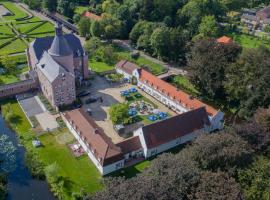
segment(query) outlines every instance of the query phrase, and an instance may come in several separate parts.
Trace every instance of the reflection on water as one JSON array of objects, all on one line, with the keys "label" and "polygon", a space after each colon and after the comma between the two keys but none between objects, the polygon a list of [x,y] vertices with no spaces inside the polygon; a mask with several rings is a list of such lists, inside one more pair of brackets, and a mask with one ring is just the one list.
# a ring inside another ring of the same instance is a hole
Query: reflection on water
[{"label": "reflection on water", "polygon": [[32,178],[24,163],[24,157],[25,151],[24,147],[20,146],[16,137],[16,135],[13,131],[8,128],[2,117],[0,117],[0,127],[1,129],[0,134],[4,134],[8,136],[10,138],[17,148],[16,163],[17,165],[15,170],[11,173],[10,174],[8,178],[8,195],[7,199],[10,200],[55,200],[55,199],[52,194],[49,190],[48,184],[44,181],[42,181]]}]

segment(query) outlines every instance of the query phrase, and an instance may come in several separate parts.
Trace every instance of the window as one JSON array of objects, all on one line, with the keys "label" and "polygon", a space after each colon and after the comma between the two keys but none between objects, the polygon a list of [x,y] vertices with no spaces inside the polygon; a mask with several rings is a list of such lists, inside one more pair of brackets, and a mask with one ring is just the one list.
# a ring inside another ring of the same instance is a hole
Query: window
[{"label": "window", "polygon": [[118,169],[122,167],[123,165],[123,163],[121,162],[116,164],[116,169]]}]

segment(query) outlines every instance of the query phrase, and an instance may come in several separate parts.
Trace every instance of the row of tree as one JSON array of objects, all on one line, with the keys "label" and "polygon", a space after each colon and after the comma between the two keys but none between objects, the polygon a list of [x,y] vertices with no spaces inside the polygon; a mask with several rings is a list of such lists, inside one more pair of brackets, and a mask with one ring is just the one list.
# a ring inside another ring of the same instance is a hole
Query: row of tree
[{"label": "row of tree", "polygon": [[188,66],[191,71],[191,76],[192,80],[204,96],[212,99],[226,101],[226,104],[238,109],[239,116],[244,117],[250,117],[258,107],[268,107],[270,104],[270,87],[269,83],[270,79],[270,59],[269,61],[270,50],[265,47],[260,47],[256,49],[241,49],[241,47],[234,43],[226,44],[217,43],[215,39],[204,39],[198,41],[191,47],[190,54],[188,58]]},{"label": "row of tree", "polygon": [[121,178],[111,178],[105,179],[105,183],[106,189],[89,198],[93,200],[105,200],[110,199],[115,200],[136,199],[140,200],[147,199],[172,199],[195,199],[199,200],[212,199],[221,199],[240,200],[244,198],[251,200],[268,200],[270,194],[269,187],[270,185],[269,180],[270,176],[269,172],[270,162],[269,148],[270,140],[270,109],[259,109],[251,120],[242,124],[229,128],[224,131],[212,134],[203,134],[199,137],[190,145],[176,154],[165,153],[154,159],[149,167],[140,174],[135,177],[129,179]]}]

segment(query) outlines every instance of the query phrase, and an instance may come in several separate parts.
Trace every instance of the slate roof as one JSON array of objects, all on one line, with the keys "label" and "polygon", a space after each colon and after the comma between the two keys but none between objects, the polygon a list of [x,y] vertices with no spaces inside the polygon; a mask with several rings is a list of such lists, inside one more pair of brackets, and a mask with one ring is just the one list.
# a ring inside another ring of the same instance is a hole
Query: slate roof
[{"label": "slate roof", "polygon": [[53,59],[47,51],[45,51],[42,56],[39,63],[37,65],[40,70],[46,77],[51,83],[61,74],[65,74],[66,72],[66,70]]},{"label": "slate roof", "polygon": [[74,110],[65,112],[64,117],[70,122],[71,120],[74,126],[75,124],[77,132],[80,132],[81,137],[85,139],[83,140],[89,145],[89,149],[93,152],[94,152],[95,157],[99,160],[101,165],[104,166],[111,164],[124,158],[120,148],[115,145],[108,136],[104,133],[103,129],[99,127],[89,115],[82,109],[76,109]]},{"label": "slate roof", "polygon": [[[36,55],[37,60],[40,60],[42,56],[43,52],[49,50],[53,42],[54,38],[54,36],[48,36],[46,37],[40,38],[36,38],[31,44]],[[74,56],[76,57],[77,55],[78,50],[82,56],[84,53],[84,51],[80,41],[74,34],[64,34],[63,36],[67,42],[72,51]]]},{"label": "slate roof", "polygon": [[180,137],[187,135],[197,130],[197,131],[202,129],[206,126],[205,125],[209,126],[210,124],[208,116],[205,108],[203,107],[178,115],[159,122],[155,123],[142,127],[143,134],[145,139],[146,145],[149,148],[153,148],[158,146],[169,142]]},{"label": "slate roof", "polygon": [[65,56],[73,54],[73,52],[66,39],[63,35],[62,26],[59,24],[57,24],[55,28],[56,30],[56,34],[51,45],[50,49],[48,51],[51,55],[58,56]]}]

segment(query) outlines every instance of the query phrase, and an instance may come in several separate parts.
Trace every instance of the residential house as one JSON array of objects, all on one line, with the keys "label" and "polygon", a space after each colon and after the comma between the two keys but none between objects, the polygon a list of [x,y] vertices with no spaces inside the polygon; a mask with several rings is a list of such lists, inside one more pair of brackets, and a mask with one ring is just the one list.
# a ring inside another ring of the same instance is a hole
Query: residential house
[{"label": "residential house", "polygon": [[133,77],[139,77],[139,71],[140,67],[133,63],[126,60],[122,60],[118,62],[115,66],[116,72],[120,74],[123,74],[125,79],[131,80],[130,79]]}]

